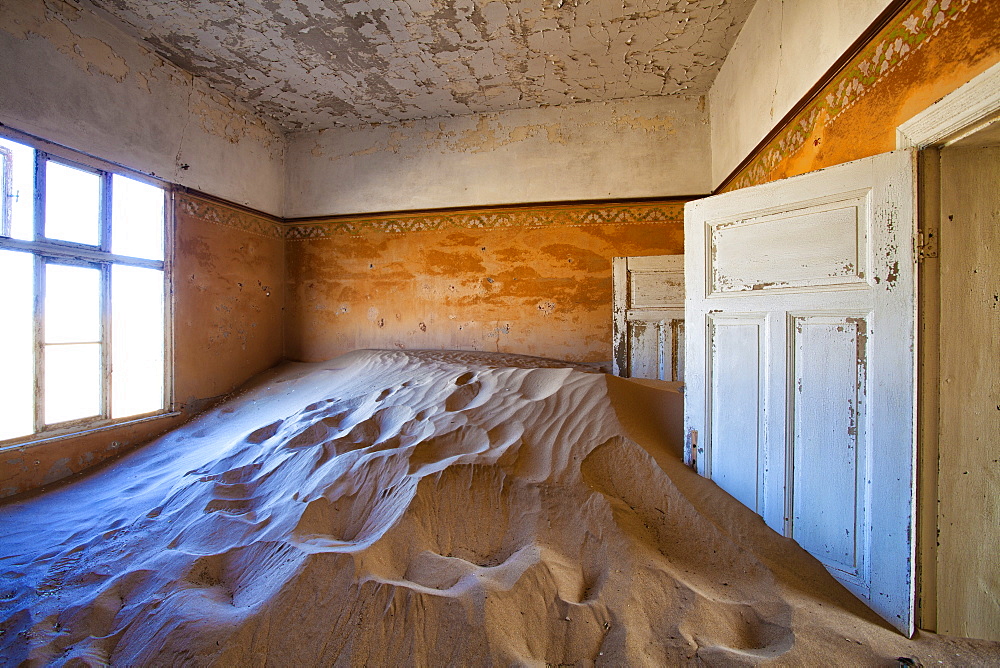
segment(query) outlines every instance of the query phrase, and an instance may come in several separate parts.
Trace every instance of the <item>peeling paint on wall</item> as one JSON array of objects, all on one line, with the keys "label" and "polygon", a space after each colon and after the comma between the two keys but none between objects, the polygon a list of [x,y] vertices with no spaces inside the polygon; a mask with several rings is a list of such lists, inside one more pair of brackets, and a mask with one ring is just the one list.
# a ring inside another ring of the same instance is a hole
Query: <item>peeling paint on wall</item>
[{"label": "peeling paint on wall", "polygon": [[317,361],[359,348],[498,350],[584,362],[610,363],[611,355],[612,256],[647,255],[682,252],[683,201],[628,205],[514,208],[347,219],[326,223],[296,223],[289,227],[286,338],[286,355],[292,359]]},{"label": "peeling paint on wall", "polygon": [[5,75],[0,78],[0,122],[13,128],[176,183],[207,191],[259,209],[280,213],[286,140],[278,129],[255,116],[249,109],[169,62],[82,5],[59,0],[7,0],[0,4],[0,57]]},{"label": "peeling paint on wall", "polygon": [[42,2],[5,2],[0,5],[0,29],[19,39],[38,37],[46,40],[84,72],[108,76],[118,82],[123,82],[131,69],[124,58],[117,54],[114,46],[94,37],[82,34],[77,26],[81,10],[71,4],[57,0],[46,0]]},{"label": "peeling paint on wall", "polygon": [[178,401],[197,400],[221,395],[232,390],[251,376],[277,363],[282,357],[282,316],[284,304],[284,243],[281,224],[272,219],[189,194],[178,193],[176,197],[176,258],[174,264],[176,367],[175,383]]},{"label": "peeling paint on wall", "polygon": [[[324,157],[332,161],[381,153],[391,153],[411,158],[428,151],[444,153],[459,152],[485,153],[512,144],[538,138],[549,144],[566,145],[581,138],[581,130],[591,129],[606,132],[610,138],[617,131],[628,131],[651,135],[674,135],[679,125],[683,127],[690,124],[686,111],[676,108],[676,101],[687,102],[703,108],[703,98],[674,98],[674,108],[666,112],[649,101],[634,101],[617,104],[582,105],[573,111],[586,112],[567,118],[564,110],[536,110],[515,116],[493,113],[454,119],[404,122],[392,127],[385,139],[375,134],[375,140],[366,142],[364,147],[349,153],[339,152],[338,142],[323,142],[324,137],[343,137],[342,131],[334,130],[319,131],[313,134],[314,143],[309,150],[314,157]],[[549,118],[552,122],[537,122]]]},{"label": "peeling paint on wall", "polygon": [[[449,130],[443,122],[430,123],[430,130],[421,130],[415,135],[401,131],[392,131],[386,140],[377,140],[365,148],[352,151],[349,157],[359,157],[385,153],[401,154],[405,158],[414,158],[419,151],[433,150],[443,152],[464,152],[481,153],[493,151],[501,147],[542,136],[550,143],[566,145],[567,141],[563,134],[561,123],[533,124],[505,127],[497,114],[477,115],[475,127],[458,130]],[[325,157],[329,160],[336,161],[346,157],[337,153],[328,153],[318,141],[310,151],[314,157]],[[402,128],[410,129],[414,127],[414,123],[403,123]]]},{"label": "peeling paint on wall", "polygon": [[594,199],[687,196],[709,192],[711,171],[707,114],[702,97],[676,97],[581,104],[441,119],[411,121],[374,127],[336,129],[290,135],[289,142],[285,215],[290,218],[380,211]]},{"label": "peeling paint on wall", "polygon": [[724,190],[738,189],[889,151],[895,149],[896,127],[945,95],[1000,61],[1000,5],[983,0],[914,0],[901,10],[895,17],[829,85],[741,170]]},{"label": "peeling paint on wall", "polygon": [[[255,140],[280,143],[280,139],[245,109],[239,109],[232,100],[202,84],[196,84],[194,77],[167,64],[158,57],[146,51],[142,60],[129,62],[119,52],[121,45],[93,36],[97,32],[91,24],[94,20],[77,7],[62,0],[45,0],[41,2],[6,2],[0,5],[0,29],[21,40],[40,38],[48,42],[82,71],[92,75],[108,76],[118,83],[124,83],[127,78],[150,94],[150,81],[166,77],[172,79],[171,83],[189,88],[192,99],[192,111],[205,131],[235,143],[243,135],[253,134]],[[132,50],[143,50],[141,46],[134,45]]]}]

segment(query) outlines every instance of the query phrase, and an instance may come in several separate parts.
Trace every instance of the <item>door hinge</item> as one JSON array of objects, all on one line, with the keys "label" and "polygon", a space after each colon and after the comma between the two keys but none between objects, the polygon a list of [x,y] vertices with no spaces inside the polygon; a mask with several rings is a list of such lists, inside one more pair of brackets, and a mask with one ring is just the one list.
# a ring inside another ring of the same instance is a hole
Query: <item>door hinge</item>
[{"label": "door hinge", "polygon": [[923,261],[928,258],[938,258],[938,234],[935,229],[930,231],[918,231],[914,239],[915,249],[915,256],[918,263]]},{"label": "door hinge", "polygon": [[688,446],[687,451],[687,455],[688,459],[687,464],[697,472],[698,446],[698,430],[690,429],[687,435]]}]

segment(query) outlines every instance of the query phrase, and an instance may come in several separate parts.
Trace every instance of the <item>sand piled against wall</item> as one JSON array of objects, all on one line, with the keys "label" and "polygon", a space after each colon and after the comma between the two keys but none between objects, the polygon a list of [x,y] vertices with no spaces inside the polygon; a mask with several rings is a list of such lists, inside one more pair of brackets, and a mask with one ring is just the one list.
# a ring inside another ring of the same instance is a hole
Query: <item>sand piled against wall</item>
[{"label": "sand piled against wall", "polygon": [[876,619],[795,544],[769,531],[758,517],[680,464],[670,426],[647,418],[656,406],[676,410],[680,396],[669,387],[635,383],[529,358],[493,355],[364,351],[316,365],[288,365],[260,379],[234,399],[98,473],[42,495],[0,507],[0,663],[143,665],[406,665],[575,664],[640,665],[789,663],[892,666],[899,655],[957,666],[1000,661],[1000,645],[924,635],[910,642]]}]

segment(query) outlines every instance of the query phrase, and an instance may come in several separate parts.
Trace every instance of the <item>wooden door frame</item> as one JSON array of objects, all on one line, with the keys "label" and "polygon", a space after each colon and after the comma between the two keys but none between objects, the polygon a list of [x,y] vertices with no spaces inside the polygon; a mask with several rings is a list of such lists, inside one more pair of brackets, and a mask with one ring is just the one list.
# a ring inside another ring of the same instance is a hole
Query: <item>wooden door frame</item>
[{"label": "wooden door frame", "polygon": [[918,168],[918,234],[915,244],[918,257],[917,278],[917,428],[918,440],[916,470],[917,492],[917,627],[932,631],[937,629],[937,526],[939,427],[940,270],[937,249],[938,232],[940,228],[940,193],[939,150],[1000,121],[1000,63],[998,63],[897,127],[897,148],[920,148]]}]

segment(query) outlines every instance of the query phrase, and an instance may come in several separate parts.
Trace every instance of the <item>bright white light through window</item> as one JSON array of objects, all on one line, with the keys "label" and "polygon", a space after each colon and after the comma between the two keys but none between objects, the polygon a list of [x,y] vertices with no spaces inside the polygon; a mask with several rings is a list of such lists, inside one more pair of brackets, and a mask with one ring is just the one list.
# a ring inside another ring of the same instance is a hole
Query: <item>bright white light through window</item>
[{"label": "bright white light through window", "polygon": [[0,330],[0,349],[4,350],[0,358],[0,436],[0,440],[14,438],[30,434],[34,431],[33,424],[34,365],[33,354],[34,339],[33,296],[34,257],[29,253],[0,250],[0,285],[5,286],[0,291],[0,312],[2,319]]},{"label": "bright white light through window", "polygon": [[100,219],[101,179],[98,174],[49,161],[46,163],[45,188],[46,197],[45,206],[45,236],[50,239],[73,242],[90,245],[98,245],[100,241]]},{"label": "bright white light through window", "polygon": [[[29,139],[23,143],[0,137],[0,182],[3,186],[3,207],[0,211],[0,414],[0,441],[51,431],[62,432],[106,423],[111,420],[160,412],[166,407],[166,389],[165,190],[137,176],[129,176],[72,152]],[[39,197],[35,190],[35,183],[44,183]]]},{"label": "bright white light through window", "polygon": [[45,399],[44,403],[45,425],[101,415],[101,343],[78,344],[46,345],[44,356],[44,377]]},{"label": "bright white light through window", "polygon": [[70,266],[52,263],[46,263],[45,271],[44,339],[46,343],[92,343],[100,341],[101,301],[101,272],[97,268]]},{"label": "bright white light through window", "polygon": [[45,267],[44,332],[45,399],[44,424],[51,424],[99,415],[101,410],[101,271],[97,268],[71,266],[47,263]]},{"label": "bright white light through window", "polygon": [[112,336],[113,346],[112,377],[112,418],[148,413],[163,408],[164,383],[164,286],[162,272],[145,268],[117,265],[112,268]]},{"label": "bright white light through window", "polygon": [[164,197],[162,189],[115,173],[112,186],[113,208],[112,253],[156,260],[162,260],[164,256]]},{"label": "bright white light through window", "polygon": [[9,151],[8,164],[9,171],[7,185],[7,213],[9,217],[10,228],[8,236],[15,239],[32,240],[34,227],[34,172],[35,150],[28,146],[0,137],[0,147]]}]

